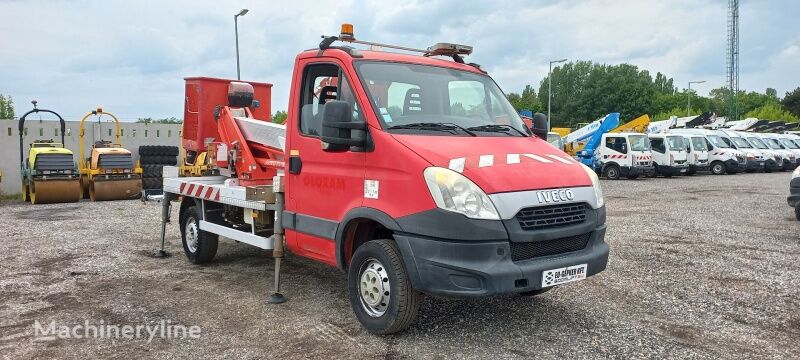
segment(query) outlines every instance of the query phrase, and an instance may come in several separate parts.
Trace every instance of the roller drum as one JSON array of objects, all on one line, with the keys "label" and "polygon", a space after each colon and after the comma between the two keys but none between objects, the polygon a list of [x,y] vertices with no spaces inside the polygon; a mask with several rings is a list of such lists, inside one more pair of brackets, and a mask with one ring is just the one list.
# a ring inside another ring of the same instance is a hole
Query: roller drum
[{"label": "roller drum", "polygon": [[80,182],[77,178],[73,180],[34,180],[33,185],[29,190],[29,198],[32,204],[60,203],[77,202],[82,198],[82,191]]},{"label": "roller drum", "polygon": [[100,180],[94,179],[89,185],[89,193],[91,201],[125,200],[138,198],[141,196],[142,186],[142,179],[108,180]]}]

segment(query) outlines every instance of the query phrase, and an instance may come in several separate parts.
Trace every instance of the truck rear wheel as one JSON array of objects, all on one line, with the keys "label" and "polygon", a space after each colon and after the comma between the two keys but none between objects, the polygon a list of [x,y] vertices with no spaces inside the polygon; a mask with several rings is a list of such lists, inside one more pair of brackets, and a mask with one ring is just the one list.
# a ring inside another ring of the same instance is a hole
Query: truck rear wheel
[{"label": "truck rear wheel", "polygon": [[403,330],[412,324],[417,315],[421,294],[413,289],[404,266],[401,255],[395,243],[390,240],[382,239],[368,242],[358,247],[353,256],[348,272],[348,288],[351,305],[356,316],[364,328],[371,333],[382,335],[395,333]]},{"label": "truck rear wheel", "polygon": [[716,161],[711,164],[710,170],[712,174],[717,175],[721,175],[725,174],[725,166],[722,162],[718,161]]},{"label": "truck rear wheel", "polygon": [[195,264],[201,264],[210,262],[214,257],[217,251],[218,245],[218,236],[214,234],[199,229],[199,223],[202,218],[196,206],[191,206],[185,209],[185,213],[181,218],[181,234],[184,251],[189,261]]},{"label": "truck rear wheel", "polygon": [[603,175],[607,178],[611,180],[618,180],[620,177],[620,170],[618,166],[613,164],[610,164],[603,169]]}]

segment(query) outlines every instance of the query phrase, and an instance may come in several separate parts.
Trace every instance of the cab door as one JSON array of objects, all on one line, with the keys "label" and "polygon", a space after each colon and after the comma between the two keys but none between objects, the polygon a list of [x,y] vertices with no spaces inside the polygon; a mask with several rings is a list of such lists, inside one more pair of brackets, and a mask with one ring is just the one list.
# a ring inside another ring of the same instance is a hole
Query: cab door
[{"label": "cab door", "polygon": [[[323,57],[299,61],[294,83],[301,85],[293,87],[295,92],[290,106],[293,111],[287,130],[287,151],[289,157],[286,175],[287,212],[283,220],[286,230],[288,247],[294,253],[321,261],[332,265],[336,265],[335,250],[335,235],[339,225],[347,210],[360,206],[363,200],[365,153],[352,151],[336,152],[323,152],[320,138],[324,105],[331,100],[343,100],[351,102],[354,109],[358,109],[348,81],[342,70],[342,64],[335,59]],[[363,119],[358,113],[353,120]]]}]

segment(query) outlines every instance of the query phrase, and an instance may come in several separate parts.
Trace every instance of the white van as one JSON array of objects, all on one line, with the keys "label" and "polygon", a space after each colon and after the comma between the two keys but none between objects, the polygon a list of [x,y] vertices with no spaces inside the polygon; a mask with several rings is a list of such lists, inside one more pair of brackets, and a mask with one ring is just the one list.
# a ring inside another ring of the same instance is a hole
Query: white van
[{"label": "white van", "polygon": [[763,151],[756,148],[742,136],[735,131],[729,130],[718,130],[718,133],[722,139],[724,141],[732,148],[739,150],[745,154],[746,162],[745,172],[752,172],[765,171],[766,156]]},{"label": "white van", "polygon": [[796,155],[791,151],[787,150],[783,144],[777,139],[777,134],[757,134],[763,142],[782,157],[781,166],[783,170],[793,170],[796,166]]},{"label": "white van", "polygon": [[705,137],[700,135],[687,135],[683,135],[686,144],[688,155],[687,164],[688,162],[688,169],[685,175],[693,175],[700,171],[709,171],[709,155]]},{"label": "white van", "polygon": [[601,138],[601,142],[594,154],[596,164],[600,164],[597,170],[603,176],[609,179],[614,180],[624,177],[631,179],[637,178],[641,175],[646,175],[652,173],[653,169],[652,156],[650,148],[650,143],[647,135],[636,133],[604,133]]},{"label": "white van", "polygon": [[653,162],[654,176],[661,175],[665,177],[686,173],[688,169],[687,157],[688,158],[683,135],[673,134],[648,134]]},{"label": "white van", "polygon": [[746,159],[745,154],[738,150],[731,148],[714,130],[698,129],[694,128],[692,129],[670,129],[670,133],[686,135],[686,134],[695,135],[701,135],[705,137],[708,148],[710,171],[713,175],[734,174],[745,170],[746,166]]}]

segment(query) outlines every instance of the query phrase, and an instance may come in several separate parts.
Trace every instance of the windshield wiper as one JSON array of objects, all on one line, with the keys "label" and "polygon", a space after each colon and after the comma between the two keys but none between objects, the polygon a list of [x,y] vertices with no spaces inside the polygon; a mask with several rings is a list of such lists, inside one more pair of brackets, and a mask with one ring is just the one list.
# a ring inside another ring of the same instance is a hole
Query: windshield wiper
[{"label": "windshield wiper", "polygon": [[477,136],[475,133],[463,127],[453,123],[440,123],[427,122],[423,123],[414,123],[402,125],[391,126],[386,130],[405,129],[418,129],[422,130],[443,131],[447,131],[460,130],[468,134],[473,137]]},{"label": "windshield wiper", "polygon": [[512,129],[524,137],[529,136],[515,127],[510,125],[500,124],[488,124],[486,125],[476,126],[467,128],[468,130],[488,132],[500,132],[507,133],[508,129]]}]

